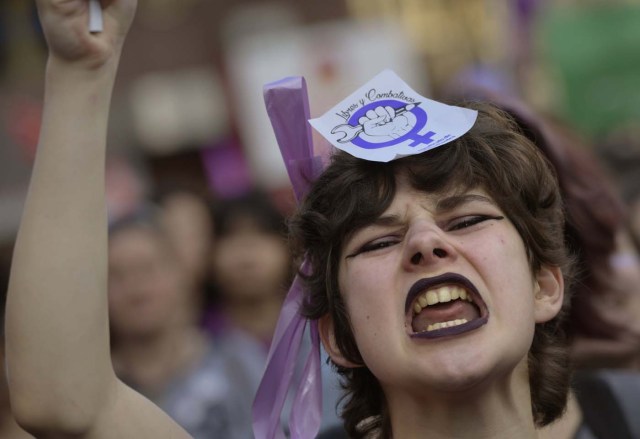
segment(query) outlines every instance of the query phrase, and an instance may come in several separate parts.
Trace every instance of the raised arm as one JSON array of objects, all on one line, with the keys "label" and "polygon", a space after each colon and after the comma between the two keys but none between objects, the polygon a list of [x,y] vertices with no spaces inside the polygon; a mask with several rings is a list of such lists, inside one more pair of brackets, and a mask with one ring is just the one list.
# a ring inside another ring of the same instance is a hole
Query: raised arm
[{"label": "raised arm", "polygon": [[107,306],[107,231],[104,190],[104,168],[107,122],[111,95],[123,42],[134,15],[137,0],[102,0],[104,31],[95,35],[88,31],[88,0],[37,0],[38,10],[49,48],[46,76],[44,112],[37,155],[15,251],[7,305],[7,362],[12,407],[17,420],[24,428],[42,437],[104,437],[133,438],[187,437],[185,433],[155,406],[119,382],[115,376],[110,360]]}]

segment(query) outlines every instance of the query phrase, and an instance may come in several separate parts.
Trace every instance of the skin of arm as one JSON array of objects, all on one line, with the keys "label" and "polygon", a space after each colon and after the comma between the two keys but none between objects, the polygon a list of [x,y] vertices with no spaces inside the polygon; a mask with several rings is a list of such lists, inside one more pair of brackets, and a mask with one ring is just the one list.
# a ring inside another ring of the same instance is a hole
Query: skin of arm
[{"label": "skin of arm", "polygon": [[6,335],[8,376],[13,413],[22,427],[39,437],[133,438],[162,437],[180,438],[189,436],[152,404],[116,379],[110,360],[107,303],[107,230],[104,187],[104,170],[107,124],[111,96],[121,50],[136,7],[136,0],[103,0],[104,32],[92,35],[88,30],[88,2],[84,0],[38,0],[38,10],[49,48],[45,85],[44,109],[38,151],[15,250],[7,303]]}]

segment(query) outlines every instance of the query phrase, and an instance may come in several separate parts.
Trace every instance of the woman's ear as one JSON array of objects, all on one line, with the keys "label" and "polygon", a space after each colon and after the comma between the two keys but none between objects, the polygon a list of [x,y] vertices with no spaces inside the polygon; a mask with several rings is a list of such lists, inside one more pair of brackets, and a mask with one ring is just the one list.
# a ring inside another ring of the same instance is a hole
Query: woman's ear
[{"label": "woman's ear", "polygon": [[535,319],[536,323],[544,323],[554,318],[559,312],[563,304],[564,292],[564,281],[561,268],[556,266],[543,265],[535,276],[535,282],[534,289],[535,295],[534,299],[535,305]]},{"label": "woman's ear", "polygon": [[333,362],[338,365],[347,368],[352,368],[361,367],[361,365],[352,362],[346,359],[338,347],[335,337],[334,325],[333,320],[329,314],[326,314],[318,320],[318,328],[320,337],[324,348]]}]

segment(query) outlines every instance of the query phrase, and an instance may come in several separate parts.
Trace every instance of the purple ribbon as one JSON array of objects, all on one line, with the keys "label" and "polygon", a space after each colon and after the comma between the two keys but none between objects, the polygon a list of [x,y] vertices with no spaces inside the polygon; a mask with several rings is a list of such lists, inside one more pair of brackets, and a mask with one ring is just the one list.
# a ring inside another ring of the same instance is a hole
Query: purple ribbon
[{"label": "purple ribbon", "polygon": [[296,198],[299,202],[310,187],[315,178],[322,169],[320,157],[314,157],[311,128],[308,122],[310,115],[306,83],[303,77],[289,77],[264,85],[264,97],[267,110]]},{"label": "purple ribbon", "polygon": [[[320,369],[320,344],[316,320],[309,322],[299,313],[304,297],[304,285],[300,277],[296,276],[283,305],[270,348],[265,371],[253,404],[253,426],[255,439],[285,439],[280,420],[283,407],[291,386],[296,385],[293,381],[306,324],[310,323],[311,348],[306,358],[302,376],[299,382],[289,420],[290,438],[295,439],[312,439],[317,435],[320,426],[322,409],[322,391]],[[322,169],[322,160],[314,155],[311,131],[308,121],[310,117],[307,88],[303,77],[290,77],[264,86],[264,97],[266,106],[298,203],[308,190],[314,179]],[[301,268],[302,273],[308,273],[309,265],[306,259]]]}]

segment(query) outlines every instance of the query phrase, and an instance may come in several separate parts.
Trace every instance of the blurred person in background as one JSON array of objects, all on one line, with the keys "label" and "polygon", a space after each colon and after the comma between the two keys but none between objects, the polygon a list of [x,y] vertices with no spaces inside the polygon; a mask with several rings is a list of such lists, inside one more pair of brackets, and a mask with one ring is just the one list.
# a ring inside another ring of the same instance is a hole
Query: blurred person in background
[{"label": "blurred person in background", "polygon": [[627,212],[620,196],[618,189],[583,139],[567,125],[551,119],[543,119],[520,107],[505,108],[515,117],[528,137],[533,139],[556,169],[568,219],[565,239],[577,255],[581,271],[574,287],[574,296],[566,329],[572,338],[572,356],[576,365],[581,369],[610,368],[637,368],[640,360],[640,262],[637,249],[633,242],[627,220]]},{"label": "blurred person in background", "polygon": [[194,296],[193,309],[198,312],[197,319],[202,319],[204,310],[212,299],[211,284],[209,273],[209,258],[212,246],[213,223],[210,210],[211,202],[207,196],[186,186],[172,185],[159,190],[154,198],[155,202],[161,207],[161,220],[168,239],[183,267],[190,282],[190,288],[203,292]]},{"label": "blurred person in background", "polygon": [[[214,205],[213,223],[214,229],[210,260],[213,283],[217,294],[217,302],[209,311],[205,319],[205,325],[217,339],[235,349],[247,363],[253,364],[253,378],[258,385],[263,373],[269,347],[283,301],[293,276],[293,266],[287,239],[287,230],[284,218],[267,193],[256,190],[243,195],[222,200]],[[337,413],[337,406],[342,392],[336,374],[325,361],[322,368],[323,380],[323,413],[320,437],[335,439],[346,437],[342,424]],[[247,342],[248,338],[260,348],[259,356]],[[240,352],[244,347],[248,348],[246,352]],[[283,425],[288,425],[284,418]]]},{"label": "blurred person in background", "polygon": [[122,380],[156,403],[196,438],[226,437],[231,438],[251,438],[250,409],[255,386],[247,363],[238,352],[250,349],[237,339],[230,350],[228,344],[214,342],[200,326],[200,290],[194,289],[192,273],[174,246],[173,236],[166,231],[166,218],[161,209],[148,207],[114,222],[110,227],[108,262],[109,268],[108,285],[109,313],[112,338],[112,354],[115,371]]},{"label": "blurred person in background", "polygon": [[195,438],[206,438],[219,434],[248,439],[251,434],[248,428],[254,386],[250,385],[253,374],[248,372],[254,363],[242,360],[238,352],[243,346],[243,340],[236,340],[232,350],[219,341],[214,342],[200,326],[204,294],[204,280],[211,233],[211,221],[206,201],[185,187],[172,186],[164,188],[156,197],[157,206],[146,201],[153,189],[142,161],[133,156],[111,153],[108,158],[106,169],[106,194],[110,223],[108,292],[113,362],[116,372],[121,379],[160,406]]},{"label": "blurred person in background", "polygon": [[637,417],[637,409],[640,405],[640,263],[639,250],[633,241],[626,211],[616,187],[586,143],[567,125],[548,119],[546,128],[539,122],[514,110],[514,114],[527,134],[537,139],[537,143],[556,169],[567,212],[568,222],[565,238],[577,255],[581,271],[575,288],[566,329],[571,338],[572,359],[577,368],[571,396],[564,417],[544,431],[548,438],[600,438],[632,439],[640,437],[640,421]]},{"label": "blurred person in background", "polygon": [[631,439],[640,437],[640,423],[634,413],[640,402],[640,259],[626,220],[626,212],[615,185],[582,139],[568,125],[535,114],[521,102],[484,90],[469,88],[471,98],[490,101],[512,115],[525,135],[538,146],[556,170],[567,216],[565,241],[577,258],[577,274],[573,289],[571,306],[563,330],[569,334],[572,361],[577,369],[566,411],[560,419],[540,431],[540,438],[559,439]]},{"label": "blurred person in background", "polygon": [[629,209],[628,223],[636,246],[640,248],[640,143],[639,138],[640,132],[637,127],[622,127],[615,131],[602,142],[597,143],[597,153],[605,162],[621,190],[623,198]]},{"label": "blurred person in background", "polygon": [[214,334],[223,337],[231,331],[240,330],[268,347],[276,324],[280,309],[292,277],[292,263],[286,238],[286,228],[284,218],[275,207],[266,194],[256,191],[243,196],[220,201],[214,208],[213,222],[214,228],[214,244],[211,249],[210,259],[212,276],[219,298],[219,305],[210,312],[206,324]]}]

